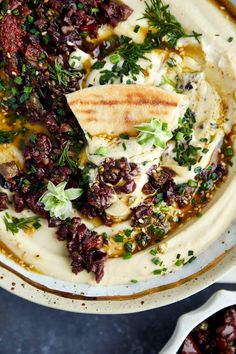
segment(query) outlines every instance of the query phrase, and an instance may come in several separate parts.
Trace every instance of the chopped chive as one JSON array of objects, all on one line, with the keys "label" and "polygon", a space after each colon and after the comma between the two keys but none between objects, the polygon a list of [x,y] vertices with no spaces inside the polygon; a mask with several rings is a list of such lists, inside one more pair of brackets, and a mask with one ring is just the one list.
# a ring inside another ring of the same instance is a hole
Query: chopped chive
[{"label": "chopped chive", "polygon": [[25,86],[23,90],[25,94],[29,95],[32,91],[33,89],[33,88],[29,86]]},{"label": "chopped chive", "polygon": [[78,3],[77,6],[78,9],[83,9],[84,8],[84,4],[80,3]]},{"label": "chopped chive", "polygon": [[189,180],[188,182],[188,186],[193,188],[197,188],[198,186],[198,182],[194,180]]},{"label": "chopped chive", "polygon": [[176,60],[173,58],[169,58],[167,61],[167,65],[172,68],[176,66]]},{"label": "chopped chive", "polygon": [[227,164],[232,167],[233,166],[233,162],[231,161],[227,161]]},{"label": "chopped chive", "polygon": [[230,37],[226,40],[230,43],[235,39],[232,37]]},{"label": "chopped chive", "polygon": [[18,76],[17,75],[14,79],[14,82],[19,85],[22,84],[22,78]]},{"label": "chopped chive", "polygon": [[184,263],[184,259],[178,259],[177,261],[176,259],[175,265],[178,267],[182,266]]},{"label": "chopped chive", "polygon": [[149,253],[153,256],[155,256],[157,254],[157,250],[156,249],[152,249],[152,251],[151,249]]},{"label": "chopped chive", "polygon": [[117,53],[114,54],[110,56],[110,60],[112,64],[116,64],[120,62],[121,58],[121,56]]},{"label": "chopped chive", "polygon": [[31,225],[37,230],[38,229],[42,226],[40,222],[36,222]]},{"label": "chopped chive", "polygon": [[164,194],[162,193],[158,193],[156,196],[156,202],[159,203],[163,201],[164,199]]},{"label": "chopped chive", "polygon": [[120,138],[125,140],[129,140],[129,135],[127,134],[120,134],[119,138],[120,136]]},{"label": "chopped chive", "polygon": [[115,238],[115,242],[119,243],[123,243],[124,239],[124,237],[120,235],[115,235],[114,240]]},{"label": "chopped chive", "polygon": [[19,14],[20,14],[18,9],[14,9],[12,12],[15,16],[19,16]]},{"label": "chopped chive", "polygon": [[155,258],[151,258],[153,259],[151,260],[153,264],[158,265],[161,263],[159,259],[157,257],[153,257]]},{"label": "chopped chive", "polygon": [[199,165],[198,167],[195,167],[194,172],[198,174],[199,173],[203,170],[202,169]]},{"label": "chopped chive", "polygon": [[161,275],[163,271],[163,269],[156,269],[158,270],[154,270],[153,273],[155,275]]},{"label": "chopped chive", "polygon": [[202,138],[201,137],[200,142],[208,142],[208,139],[206,138]]},{"label": "chopped chive", "polygon": [[130,237],[132,233],[133,230],[131,229],[126,229],[124,232],[125,236]]},{"label": "chopped chive", "polygon": [[161,204],[160,206],[159,204],[160,211],[163,213],[169,212],[170,211],[170,207],[166,205]]},{"label": "chopped chive", "polygon": [[139,24],[138,26],[137,24],[134,28],[133,32],[135,33],[139,33],[138,32],[140,28]]},{"label": "chopped chive", "polygon": [[106,147],[102,146],[101,147],[97,149],[96,154],[97,155],[103,157],[105,157],[107,153],[107,151]]},{"label": "chopped chive", "polygon": [[227,148],[225,151],[225,155],[228,157],[233,157],[234,156],[234,152],[232,148]]},{"label": "chopped chive", "polygon": [[28,15],[27,19],[28,23],[33,23],[34,21],[34,17],[30,15]]},{"label": "chopped chive", "polygon": [[106,232],[103,232],[102,235],[103,240],[108,240],[108,236]]},{"label": "chopped chive", "polygon": [[130,282],[135,284],[138,283],[138,280],[132,279]]},{"label": "chopped chive", "polygon": [[24,93],[20,96],[19,102],[20,100],[20,103],[23,103],[29,99],[29,95],[28,95]]},{"label": "chopped chive", "polygon": [[124,245],[125,250],[129,253],[132,253],[134,250],[134,244],[131,242],[126,242]]},{"label": "chopped chive", "polygon": [[193,256],[194,255],[194,251],[190,250],[188,252],[188,256]]},{"label": "chopped chive", "polygon": [[99,11],[99,9],[94,7],[95,8],[91,8],[91,13],[98,13]]},{"label": "chopped chive", "polygon": [[124,260],[128,260],[128,259],[132,258],[132,253],[128,252],[124,254],[123,257]]},{"label": "chopped chive", "polygon": [[85,32],[81,32],[79,33],[82,38],[86,38],[88,35],[88,33],[84,31]]},{"label": "chopped chive", "polygon": [[176,142],[177,141],[179,141],[183,140],[184,136],[185,135],[181,132],[178,132],[175,137]]},{"label": "chopped chive", "polygon": [[36,136],[37,135],[33,134],[32,133],[31,137],[30,141],[31,140],[33,144],[36,144],[37,140]]}]

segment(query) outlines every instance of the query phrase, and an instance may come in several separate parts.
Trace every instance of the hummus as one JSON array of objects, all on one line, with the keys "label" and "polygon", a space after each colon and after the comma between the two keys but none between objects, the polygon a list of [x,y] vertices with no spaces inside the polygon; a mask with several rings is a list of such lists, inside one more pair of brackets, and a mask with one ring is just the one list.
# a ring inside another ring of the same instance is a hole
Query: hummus
[{"label": "hummus", "polygon": [[[123,235],[124,230],[132,229],[130,214],[131,210],[144,202],[147,197],[142,191],[144,186],[148,181],[148,172],[154,164],[161,169],[167,168],[174,172],[173,179],[177,185],[186,184],[196,179],[196,171],[202,171],[217,160],[225,137],[231,133],[236,120],[236,28],[234,23],[229,20],[227,14],[217,8],[212,2],[205,0],[189,0],[185,2],[181,0],[169,0],[163,2],[170,5],[170,9],[188,33],[192,31],[203,34],[198,38],[180,38],[175,49],[161,49],[149,51],[144,58],[139,59],[138,64],[142,69],[133,83],[133,76],[126,75],[121,78],[115,78],[112,84],[133,84],[155,86],[168,92],[186,95],[189,103],[188,108],[196,115],[191,142],[192,147],[203,152],[201,158],[197,159],[191,166],[181,165],[176,161],[175,148],[172,139],[168,140],[165,148],[139,145],[136,136],[124,141],[121,136],[110,137],[99,135],[87,136],[87,146],[83,153],[85,157],[80,160],[81,169],[88,161],[96,167],[90,169],[90,187],[97,180],[99,168],[107,158],[118,159],[125,157],[131,162],[141,166],[140,172],[135,178],[137,189],[128,196],[133,198],[127,207],[126,194],[115,194],[110,205],[106,210],[107,217],[114,222],[110,226],[106,226],[96,219],[89,221],[74,209],[71,217],[79,215],[89,229],[106,236],[110,242],[109,247],[105,247],[108,257],[105,263],[104,274],[100,284],[105,286],[110,285],[127,284],[133,281],[144,281],[176,271],[182,266],[196,257],[213,243],[227,227],[234,218],[236,198],[235,158],[233,156],[226,182],[219,185],[212,198],[203,209],[199,206],[199,215],[190,219],[186,218],[184,223],[157,243],[135,253],[131,257],[123,258],[123,244],[115,242],[115,235]],[[48,228],[46,221],[42,219],[40,228],[29,233],[22,230],[14,234],[7,230],[4,220],[5,210],[0,215],[0,241],[20,259],[33,266],[37,271],[53,278],[79,283],[96,284],[94,276],[85,270],[76,275],[71,272],[70,262],[64,242],[57,242],[54,228]],[[138,43],[143,42],[149,26],[147,20],[141,18],[145,10],[145,2],[141,0],[123,0],[133,11],[132,16],[112,29],[104,25],[99,31],[100,38],[106,38],[113,34],[120,36],[128,36]],[[79,70],[83,67],[86,73],[80,81],[81,89],[92,86],[99,86],[104,70],[112,70],[113,64],[111,54],[104,58],[103,68],[93,68],[96,60],[77,49],[70,56],[69,63]],[[9,160],[22,160],[18,149],[10,145],[5,145],[2,156],[9,156]],[[165,204],[157,206],[157,213],[161,208],[167,208],[168,217],[174,220],[182,214],[178,206],[169,206]],[[179,127],[176,118],[169,127],[172,133]],[[30,210],[23,210],[21,217],[35,216]],[[106,150],[105,156],[96,153],[101,146]],[[11,207],[8,212],[11,216],[20,217]],[[122,66],[124,61],[120,60],[117,66]],[[140,27],[138,32],[134,31],[136,25]],[[78,56],[83,59],[76,63]]]}]

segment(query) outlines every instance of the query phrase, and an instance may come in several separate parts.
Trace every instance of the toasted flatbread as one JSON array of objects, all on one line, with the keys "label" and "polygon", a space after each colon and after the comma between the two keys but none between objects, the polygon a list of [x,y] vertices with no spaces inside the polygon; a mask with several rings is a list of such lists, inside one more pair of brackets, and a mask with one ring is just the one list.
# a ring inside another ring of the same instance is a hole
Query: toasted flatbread
[{"label": "toasted flatbread", "polygon": [[176,123],[180,115],[186,110],[187,102],[186,96],[168,92],[156,87],[136,85],[106,85],[104,86],[92,87],[77,91],[66,96],[68,104],[76,117],[82,129],[92,135],[106,134],[113,135],[118,135],[125,132],[131,136],[137,135],[137,131],[134,126],[150,121],[153,118],[158,118],[162,121],[168,123],[169,128],[175,128]]}]

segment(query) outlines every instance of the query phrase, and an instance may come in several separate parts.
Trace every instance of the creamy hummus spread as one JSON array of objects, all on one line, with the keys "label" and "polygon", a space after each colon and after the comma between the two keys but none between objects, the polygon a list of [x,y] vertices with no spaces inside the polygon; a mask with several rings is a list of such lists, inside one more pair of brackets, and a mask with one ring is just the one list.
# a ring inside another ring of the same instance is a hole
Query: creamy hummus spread
[{"label": "creamy hummus spread", "polygon": [[[195,34],[191,37],[179,39],[175,47],[153,49],[146,52],[136,63],[142,69],[135,75],[129,74],[107,79],[106,85],[132,85],[154,86],[169,93],[186,97],[185,102],[168,120],[168,131],[170,135],[163,146],[139,144],[140,130],[133,136],[125,134],[92,134],[81,124],[85,135],[86,143],[80,154],[78,163],[81,170],[89,164],[88,175],[90,189],[101,177],[101,169],[108,160],[119,160],[125,158],[129,163],[137,166],[137,172],[133,177],[136,188],[127,193],[117,188],[104,212],[106,223],[96,217],[90,220],[74,208],[71,218],[79,216],[87,228],[104,237],[106,241],[101,249],[107,256],[104,266],[104,275],[100,282],[101,285],[126,284],[132,282],[143,281],[175,271],[194,259],[217,239],[234,218],[236,197],[235,161],[232,153],[234,137],[233,129],[236,122],[236,27],[226,13],[207,0],[168,0],[163,3],[170,5],[170,10],[187,32]],[[40,218],[41,228],[20,229],[15,234],[6,229],[6,210],[0,211],[0,241],[20,259],[33,266],[38,271],[53,278],[81,283],[96,284],[94,275],[84,270],[77,275],[72,273],[65,243],[57,241],[55,228],[49,228],[47,222]],[[68,64],[76,70],[82,70],[83,74],[79,79],[80,90],[84,90],[104,84],[104,73],[112,72],[115,61],[116,68],[122,68],[125,58],[115,56],[113,52],[104,57],[100,66],[101,60],[95,59],[80,48],[75,48],[68,58]],[[126,21],[120,22],[114,29],[107,25],[100,27],[97,39],[89,38],[91,43],[101,40],[107,40],[112,36],[126,36],[138,44],[143,43],[150,28],[150,23],[143,17],[147,4],[141,0],[123,0],[133,11]],[[157,192],[145,192],[144,188],[151,181],[153,165],[156,173],[170,170],[173,183],[180,188],[192,187],[191,202],[185,210],[177,203],[167,203]],[[205,201],[196,195],[196,187],[210,181],[196,177],[208,168],[220,161],[228,167],[228,174],[212,189],[204,191]],[[157,231],[153,219],[146,225],[142,218],[134,221],[131,213],[149,198],[154,198],[158,195],[153,207],[156,215],[164,215]],[[21,166],[23,163],[22,154],[15,144],[0,145],[1,153],[1,163],[14,160]],[[183,140],[186,119],[192,119],[188,155],[188,162],[183,163],[181,151],[176,150]],[[144,247],[145,237],[138,244],[137,240],[140,235],[148,233],[157,235],[157,242],[152,241]],[[18,214],[11,205],[7,212],[10,218],[14,217],[19,218]],[[34,213],[27,209],[21,212],[20,217],[34,217]],[[223,151],[230,151],[230,156],[223,156]],[[10,200],[13,192],[7,192]],[[6,188],[1,188],[1,192],[6,192]],[[186,109],[190,116],[186,116]]]}]

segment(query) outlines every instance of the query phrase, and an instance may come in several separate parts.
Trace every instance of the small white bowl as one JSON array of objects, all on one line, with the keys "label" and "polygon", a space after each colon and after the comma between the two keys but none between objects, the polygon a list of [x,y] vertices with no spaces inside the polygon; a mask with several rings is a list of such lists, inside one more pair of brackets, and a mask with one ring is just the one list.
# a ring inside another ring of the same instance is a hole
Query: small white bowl
[{"label": "small white bowl", "polygon": [[181,316],[178,321],[176,328],[172,336],[165,346],[159,354],[175,354],[180,348],[188,334],[198,325],[205,320],[222,309],[236,304],[236,291],[232,291],[220,290],[213,295],[204,305],[197,309]]}]

